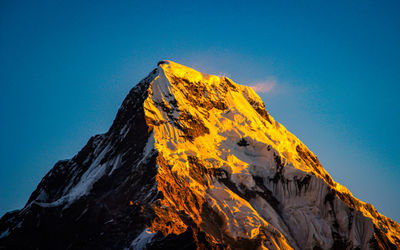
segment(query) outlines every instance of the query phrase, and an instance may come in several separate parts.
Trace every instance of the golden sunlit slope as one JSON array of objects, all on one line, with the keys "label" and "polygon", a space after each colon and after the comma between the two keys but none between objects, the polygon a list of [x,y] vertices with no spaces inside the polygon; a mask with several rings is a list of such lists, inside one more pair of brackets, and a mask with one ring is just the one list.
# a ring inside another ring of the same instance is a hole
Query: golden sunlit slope
[{"label": "golden sunlit slope", "polygon": [[382,246],[399,244],[400,227],[397,223],[377,212],[371,205],[358,200],[343,186],[335,182],[323,168],[314,154],[297,138],[268,114],[261,99],[251,88],[236,84],[228,78],[205,74],[170,61],[160,61],[158,68],[158,74],[150,84],[144,106],[146,122],[152,132],[152,142],[158,153],[157,187],[164,197],[153,205],[156,217],[151,226],[152,231],[161,231],[166,235],[171,233],[180,234],[190,227],[198,237],[205,237],[212,247],[244,248],[251,245],[255,248],[284,249],[305,249],[315,247],[325,248],[345,246],[369,248],[371,244]]}]

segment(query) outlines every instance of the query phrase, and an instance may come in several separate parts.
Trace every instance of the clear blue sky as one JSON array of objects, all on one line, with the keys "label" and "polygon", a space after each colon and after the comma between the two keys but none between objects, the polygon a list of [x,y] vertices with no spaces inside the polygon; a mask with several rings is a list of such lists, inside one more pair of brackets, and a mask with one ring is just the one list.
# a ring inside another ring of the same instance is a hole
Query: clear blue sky
[{"label": "clear blue sky", "polygon": [[57,160],[69,158],[79,151],[91,135],[104,132],[108,129],[124,97],[135,84],[156,66],[157,60],[168,59],[209,73],[225,74],[238,83],[252,84],[268,80],[277,82],[270,92],[261,94],[269,112],[315,152],[324,166],[334,179],[348,187],[356,197],[371,203],[384,214],[400,222],[400,154],[398,145],[400,140],[400,105],[398,101],[400,89],[400,1],[272,1],[268,3],[241,1],[214,2],[205,0],[196,2],[152,1],[129,2],[107,1],[4,1],[0,1],[0,160],[0,215],[10,210],[22,207],[41,179]]}]

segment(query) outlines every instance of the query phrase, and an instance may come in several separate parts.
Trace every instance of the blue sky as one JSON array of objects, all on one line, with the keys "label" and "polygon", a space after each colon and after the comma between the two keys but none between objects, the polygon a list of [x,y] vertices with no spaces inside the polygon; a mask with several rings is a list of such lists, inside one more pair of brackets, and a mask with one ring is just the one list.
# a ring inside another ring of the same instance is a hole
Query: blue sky
[{"label": "blue sky", "polygon": [[238,83],[249,85],[265,82],[274,83],[273,89],[261,95],[269,112],[315,152],[324,166],[334,179],[348,187],[356,197],[371,203],[385,215],[400,221],[400,201],[398,194],[400,187],[400,156],[399,152],[400,106],[398,99],[400,76],[400,19],[398,14],[400,1],[262,1],[258,2],[240,1],[181,1],[122,2],[80,1],[0,1],[0,156],[2,160],[0,167],[0,214],[22,207],[41,179],[57,160],[70,158],[82,148],[91,135],[107,131],[126,93],[142,78],[155,67],[158,60],[169,59],[208,73],[225,74]]}]

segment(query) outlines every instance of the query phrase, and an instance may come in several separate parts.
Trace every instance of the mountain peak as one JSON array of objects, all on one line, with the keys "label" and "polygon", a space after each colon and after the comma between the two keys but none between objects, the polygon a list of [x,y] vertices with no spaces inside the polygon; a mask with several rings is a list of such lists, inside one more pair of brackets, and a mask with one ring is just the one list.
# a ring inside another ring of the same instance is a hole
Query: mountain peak
[{"label": "mountain peak", "polygon": [[[160,61],[157,68],[132,89],[124,101],[110,130],[105,134],[92,137],[84,148],[71,160],[58,162],[44,178],[33,193],[23,210],[4,215],[0,222],[0,246],[17,246],[65,248],[69,246],[76,248],[174,248],[247,249],[266,248],[270,249],[393,248],[400,244],[400,225],[378,213],[373,206],[358,200],[343,186],[335,182],[325,170],[315,155],[296,137],[269,115],[262,100],[251,88],[237,84],[226,77],[205,74],[171,61]],[[82,228],[78,235],[75,231],[76,227]],[[31,218],[39,218],[39,223]],[[45,240],[42,235],[49,235]]]},{"label": "mountain peak", "polygon": [[187,80],[192,83],[203,84],[212,84],[221,81],[219,80],[226,77],[221,77],[200,72],[196,70],[186,66],[177,63],[172,61],[167,60],[163,60],[163,61],[158,62],[158,69],[162,70],[167,76],[171,77],[175,77]]}]

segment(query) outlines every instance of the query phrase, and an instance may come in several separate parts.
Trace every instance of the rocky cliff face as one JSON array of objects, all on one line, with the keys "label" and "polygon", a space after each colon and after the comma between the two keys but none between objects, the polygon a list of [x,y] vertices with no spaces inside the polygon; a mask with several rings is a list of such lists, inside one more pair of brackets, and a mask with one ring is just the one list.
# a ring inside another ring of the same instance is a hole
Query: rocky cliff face
[{"label": "rocky cliff face", "polygon": [[269,115],[262,101],[252,89],[237,84],[225,77],[208,75],[169,61],[161,61],[156,69],[132,89],[124,101],[108,133],[92,137],[84,148],[73,159],[58,162],[40,183],[23,209],[6,214],[0,221],[0,245],[4,248],[74,249],[78,248],[91,249],[166,249],[170,248],[191,249],[400,249],[400,225],[379,213],[372,206],[357,199],[344,187],[333,180],[308,148]]}]

